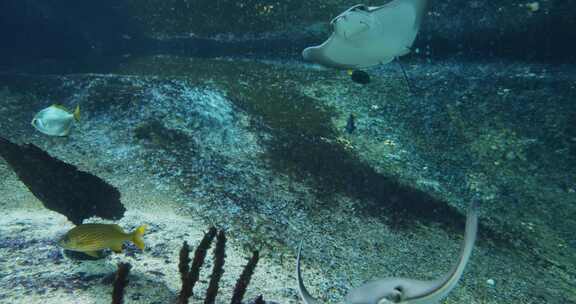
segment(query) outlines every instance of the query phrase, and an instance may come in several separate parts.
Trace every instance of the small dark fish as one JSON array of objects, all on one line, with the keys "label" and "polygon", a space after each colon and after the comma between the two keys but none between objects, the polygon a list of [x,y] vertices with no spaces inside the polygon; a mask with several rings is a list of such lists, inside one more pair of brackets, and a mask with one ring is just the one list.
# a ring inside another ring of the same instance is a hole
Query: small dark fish
[{"label": "small dark fish", "polygon": [[353,70],[355,71],[349,71],[349,75],[351,76],[352,81],[353,81],[360,84],[365,84],[363,85],[370,83],[371,79],[369,74],[363,71],[357,70]]},{"label": "small dark fish", "polygon": [[355,123],[355,118],[354,114],[350,114],[349,119],[348,117],[346,128],[345,128],[348,133],[351,134],[355,131],[356,128]]}]

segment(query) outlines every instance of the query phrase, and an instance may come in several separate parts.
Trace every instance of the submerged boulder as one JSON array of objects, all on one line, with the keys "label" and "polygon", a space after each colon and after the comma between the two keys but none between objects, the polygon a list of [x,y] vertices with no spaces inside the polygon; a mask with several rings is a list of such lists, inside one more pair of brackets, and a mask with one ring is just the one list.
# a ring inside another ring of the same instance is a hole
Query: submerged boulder
[{"label": "submerged boulder", "polygon": [[65,216],[76,225],[81,224],[84,219],[96,216],[106,219],[117,220],[123,217],[125,209],[120,200],[120,192],[114,187],[95,175],[78,170],[76,167],[51,156],[47,153],[33,144],[17,145],[4,138],[0,137],[0,155],[4,158],[20,179],[28,188],[42,203],[47,208]]}]

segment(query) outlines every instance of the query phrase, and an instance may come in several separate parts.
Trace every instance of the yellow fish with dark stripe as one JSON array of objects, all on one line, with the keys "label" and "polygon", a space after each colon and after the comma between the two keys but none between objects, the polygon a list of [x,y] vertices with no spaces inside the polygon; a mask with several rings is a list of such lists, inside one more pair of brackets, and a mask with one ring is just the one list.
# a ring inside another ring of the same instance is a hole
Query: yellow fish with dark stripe
[{"label": "yellow fish with dark stripe", "polygon": [[124,241],[130,241],[143,251],[145,245],[142,237],[146,229],[146,225],[142,225],[130,233],[125,233],[123,229],[118,225],[114,224],[82,224],[67,232],[58,242],[61,247],[68,250],[82,252],[94,257],[99,257],[99,251],[109,248],[117,253],[122,252],[122,246]]}]

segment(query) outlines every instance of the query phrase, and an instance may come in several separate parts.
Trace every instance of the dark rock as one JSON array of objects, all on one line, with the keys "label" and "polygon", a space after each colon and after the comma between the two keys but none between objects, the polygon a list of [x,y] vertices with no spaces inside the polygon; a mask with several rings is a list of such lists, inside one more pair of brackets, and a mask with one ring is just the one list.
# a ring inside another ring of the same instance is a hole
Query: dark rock
[{"label": "dark rock", "polygon": [[106,219],[117,220],[123,217],[125,209],[120,201],[120,194],[117,189],[98,177],[89,173],[80,171],[74,166],[52,157],[44,151],[32,144],[22,145],[17,145],[3,138],[0,138],[0,155],[5,159],[21,180],[28,188],[43,204],[47,208],[64,215],[75,224],[81,224],[84,219],[95,216]]}]

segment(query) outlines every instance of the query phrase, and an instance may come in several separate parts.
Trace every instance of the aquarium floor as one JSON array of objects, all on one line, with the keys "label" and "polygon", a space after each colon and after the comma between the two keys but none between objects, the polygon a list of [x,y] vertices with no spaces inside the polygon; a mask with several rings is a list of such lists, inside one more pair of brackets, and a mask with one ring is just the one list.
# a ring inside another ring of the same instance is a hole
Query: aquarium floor
[{"label": "aquarium floor", "polygon": [[[251,299],[261,294],[268,300],[280,303],[298,303],[295,273],[295,253],[300,240],[304,240],[303,269],[306,285],[324,303],[341,302],[346,292],[364,282],[378,277],[401,276],[419,279],[433,279],[448,271],[459,253],[463,226],[449,229],[437,223],[415,219],[400,228],[390,224],[396,215],[383,208],[370,209],[362,198],[345,192],[326,194],[313,174],[292,174],[291,167],[280,169],[270,161],[267,142],[278,134],[269,130],[286,123],[269,119],[265,102],[246,108],[232,102],[233,97],[222,92],[222,86],[233,85],[247,92],[239,97],[248,98],[257,84],[248,81],[279,78],[289,88],[294,85],[301,94],[323,99],[339,115],[331,123],[340,129],[351,109],[336,104],[349,102],[363,109],[362,100],[337,99],[348,95],[386,94],[381,87],[365,87],[348,83],[345,75],[336,75],[317,89],[301,84],[320,73],[314,70],[294,84],[291,77],[304,71],[300,65],[243,62],[237,66],[234,82],[219,83],[218,74],[205,75],[211,67],[217,70],[233,63],[227,60],[187,67],[154,58],[104,74],[81,73],[41,75],[6,73],[0,76],[1,98],[5,104],[0,111],[5,120],[0,134],[14,141],[34,143],[56,157],[101,177],[119,189],[128,212],[118,224],[129,230],[145,222],[150,228],[144,239],[147,247],[142,253],[129,246],[124,254],[112,254],[98,261],[74,260],[62,254],[54,241],[73,226],[63,216],[47,210],[20,182],[4,162],[0,160],[0,303],[83,303],[90,304],[109,303],[112,286],[107,282],[119,261],[133,264],[125,303],[173,303],[180,286],[177,262],[178,252],[183,240],[196,247],[206,229],[213,225],[226,230],[229,236],[225,271],[217,303],[229,302],[235,281],[254,248],[261,251],[261,258],[245,299]],[[525,251],[488,239],[480,239],[462,280],[444,303],[467,303],[488,304],[575,303],[573,265],[556,265],[545,253],[554,249],[573,256],[575,248],[568,246],[561,250],[552,242],[541,242],[542,250]],[[359,130],[385,140],[377,149],[365,138],[348,139],[340,135],[333,141],[347,149],[352,145],[365,160],[376,159],[379,152],[387,151],[381,167],[409,183],[411,174],[426,166],[434,167],[403,144],[402,122],[381,131],[368,129],[369,118],[365,117]],[[69,138],[47,138],[35,132],[28,123],[37,109],[61,100],[70,104],[81,103],[85,114]],[[455,195],[444,182],[429,175],[413,183],[453,203]],[[279,76],[262,74],[244,79],[243,68],[265,69],[270,65],[272,69],[288,69]],[[203,270],[195,301],[201,301],[212,265],[209,261]],[[269,85],[261,100],[273,102],[289,93]],[[486,206],[479,222],[492,223],[499,215],[489,214]],[[394,77],[385,83],[406,89],[403,77]],[[410,105],[404,90],[397,104]],[[434,77],[434,65],[419,72]],[[461,211],[467,202],[456,202],[453,207]],[[496,66],[488,66],[486,74],[500,69]],[[519,233],[533,233],[533,227],[527,227]],[[322,132],[321,127],[310,123],[315,129],[310,132]]]}]

